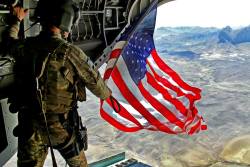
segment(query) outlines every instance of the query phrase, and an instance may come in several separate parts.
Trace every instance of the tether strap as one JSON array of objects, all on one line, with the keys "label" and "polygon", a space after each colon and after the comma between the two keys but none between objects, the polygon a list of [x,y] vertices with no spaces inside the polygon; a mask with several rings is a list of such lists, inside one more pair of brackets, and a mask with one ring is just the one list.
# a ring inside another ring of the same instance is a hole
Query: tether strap
[{"label": "tether strap", "polygon": [[[51,140],[48,126],[47,120],[44,109],[42,105],[42,103],[41,99],[42,95],[41,91],[37,86],[37,92],[39,97],[37,98],[40,99],[39,101],[42,111],[45,123],[47,135],[49,143],[50,150],[52,159],[53,167],[57,167],[57,164],[53,149]],[[37,85],[38,87],[38,78],[36,78]]]},{"label": "tether strap", "polygon": [[[116,111],[114,112],[119,113],[121,110],[120,103],[112,96],[110,96],[110,100],[112,105],[112,108]],[[119,108],[116,108],[117,107]]]}]

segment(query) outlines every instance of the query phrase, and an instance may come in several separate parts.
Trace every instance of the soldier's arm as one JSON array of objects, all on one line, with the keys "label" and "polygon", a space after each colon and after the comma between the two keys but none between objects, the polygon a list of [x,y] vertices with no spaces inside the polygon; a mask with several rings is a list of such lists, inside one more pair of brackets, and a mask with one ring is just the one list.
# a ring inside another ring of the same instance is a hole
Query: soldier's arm
[{"label": "soldier's arm", "polygon": [[15,22],[14,20],[11,25],[7,28],[6,33],[6,38],[14,39],[14,40],[18,39],[18,34],[20,26],[20,20],[19,22],[16,18]]},{"label": "soldier's arm", "polygon": [[70,46],[68,52],[68,57],[70,61],[75,67],[79,76],[82,80],[88,89],[95,95],[100,98],[104,100],[108,98],[111,94],[111,92],[103,80],[99,72],[93,68],[93,64],[91,61],[82,50],[77,47],[73,46]]},{"label": "soldier's arm", "polygon": [[17,53],[18,55],[18,47],[22,41],[18,40],[18,35],[20,27],[20,23],[27,14],[28,12],[28,10],[26,10],[20,7],[14,7],[13,9],[12,7],[8,20],[8,25],[1,35],[2,36],[1,51],[2,51],[4,55],[11,54],[12,56],[16,56]]},{"label": "soldier's arm", "polygon": [[20,23],[28,13],[28,10],[21,7],[13,7],[11,10],[9,21],[9,26],[6,30],[6,34],[5,34],[6,36],[4,37],[12,39],[15,39],[13,40],[18,39],[18,35],[20,27]]}]

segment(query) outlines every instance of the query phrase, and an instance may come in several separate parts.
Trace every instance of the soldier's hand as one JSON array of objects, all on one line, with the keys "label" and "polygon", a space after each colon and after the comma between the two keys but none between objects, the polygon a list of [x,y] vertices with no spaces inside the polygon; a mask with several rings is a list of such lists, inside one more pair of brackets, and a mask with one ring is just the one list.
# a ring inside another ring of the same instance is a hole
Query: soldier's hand
[{"label": "soldier's hand", "polygon": [[13,16],[16,16],[19,21],[21,21],[26,17],[28,13],[28,9],[25,9],[19,6],[15,6],[14,8],[13,6],[11,12]]}]

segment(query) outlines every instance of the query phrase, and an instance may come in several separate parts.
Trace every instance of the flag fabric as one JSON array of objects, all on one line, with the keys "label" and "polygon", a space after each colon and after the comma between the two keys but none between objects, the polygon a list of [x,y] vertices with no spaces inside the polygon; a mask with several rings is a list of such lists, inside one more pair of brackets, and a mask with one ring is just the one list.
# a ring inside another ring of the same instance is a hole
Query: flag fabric
[{"label": "flag fabric", "polygon": [[149,8],[138,22],[134,29],[126,32],[116,44],[111,53],[104,75],[104,79],[112,92],[112,96],[106,100],[101,102],[100,113],[102,118],[118,129],[127,132],[134,132],[142,129],[146,129],[154,131],[161,131],[170,134],[187,134],[191,135],[207,128],[203,123],[203,119],[199,114],[195,104],[196,101],[201,99],[201,89],[193,87],[183,81],[181,77],[164,62],[157,53],[154,45],[153,36],[155,25],[157,1],[153,1]]}]

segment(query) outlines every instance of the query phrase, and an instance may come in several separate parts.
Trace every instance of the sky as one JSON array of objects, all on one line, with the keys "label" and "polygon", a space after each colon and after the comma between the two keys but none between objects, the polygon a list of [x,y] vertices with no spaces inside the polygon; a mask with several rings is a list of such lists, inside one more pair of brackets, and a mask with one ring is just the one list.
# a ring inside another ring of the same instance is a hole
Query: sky
[{"label": "sky", "polygon": [[172,27],[181,26],[191,26],[212,27],[216,27],[220,28],[224,27],[228,25],[234,28],[250,25],[250,0],[176,0],[171,2],[170,2],[163,5],[158,8],[156,27],[168,26]]}]

